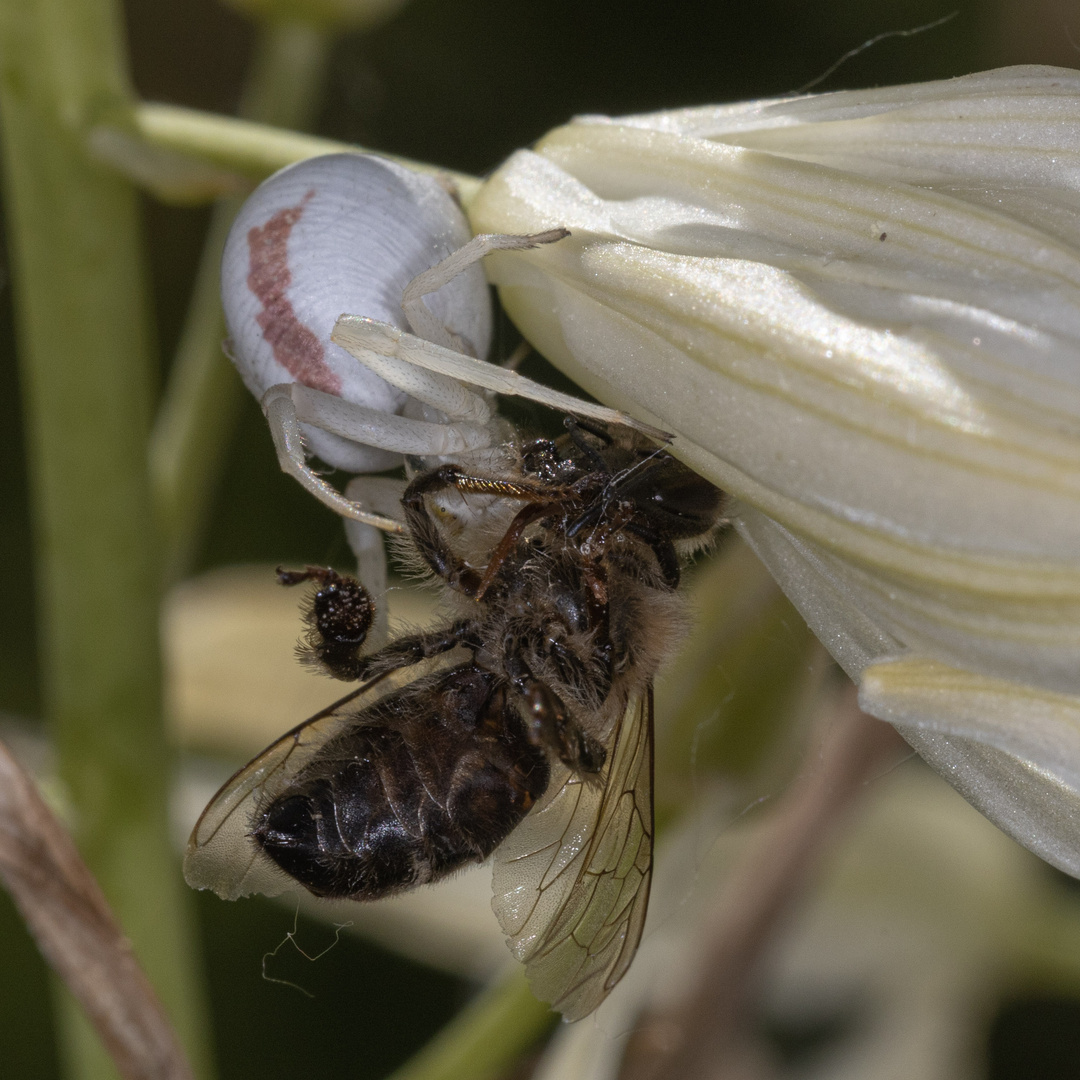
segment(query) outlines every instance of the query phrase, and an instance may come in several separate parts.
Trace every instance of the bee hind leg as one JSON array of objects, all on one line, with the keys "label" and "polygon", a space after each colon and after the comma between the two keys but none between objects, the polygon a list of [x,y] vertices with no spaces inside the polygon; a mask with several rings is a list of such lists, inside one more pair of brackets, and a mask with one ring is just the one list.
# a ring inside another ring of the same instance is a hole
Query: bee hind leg
[{"label": "bee hind leg", "polygon": [[333,677],[347,681],[355,680],[360,651],[365,643],[373,620],[375,608],[370,595],[360,581],[327,568],[308,566],[302,571],[289,571],[279,567],[277,571],[278,580],[282,585],[291,586],[311,581],[318,587],[305,606],[304,617],[307,631],[298,648],[302,661],[319,668]]},{"label": "bee hind leg", "polygon": [[598,773],[603,766],[607,755],[604,746],[582,729],[572,717],[559,696],[547,685],[534,677],[520,656],[512,655],[507,658],[507,671],[524,707],[528,739],[535,744],[551,750],[564,764],[583,774]]},{"label": "bee hind leg", "polygon": [[475,632],[475,623],[471,620],[463,619],[444,626],[399,638],[380,650],[362,659],[360,678],[374,678],[440,655],[468,642]]},{"label": "bee hind leg", "polygon": [[335,678],[345,681],[358,681],[383,675],[444,653],[462,643],[473,632],[472,620],[460,620],[443,627],[403,637],[377,650],[361,655],[366,645],[374,614],[374,605],[368,592],[358,579],[327,568],[310,566],[301,571],[289,571],[278,567],[278,580],[287,587],[312,580],[318,587],[308,604],[304,617],[308,630],[299,647],[302,659]]}]

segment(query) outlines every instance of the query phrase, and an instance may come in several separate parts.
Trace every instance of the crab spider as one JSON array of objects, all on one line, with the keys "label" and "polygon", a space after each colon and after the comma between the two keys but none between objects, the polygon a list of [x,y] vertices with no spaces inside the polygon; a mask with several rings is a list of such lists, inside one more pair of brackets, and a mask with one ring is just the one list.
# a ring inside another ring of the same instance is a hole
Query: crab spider
[{"label": "crab spider", "polygon": [[[231,337],[231,354],[247,386],[261,400],[282,469],[342,517],[387,532],[401,532],[400,508],[383,485],[358,476],[342,494],[310,467],[308,453],[351,473],[382,471],[397,463],[402,455],[428,463],[487,450],[502,440],[484,391],[521,396],[572,414],[662,434],[613,409],[587,403],[485,362],[491,323],[489,293],[478,262],[491,251],[529,248],[563,239],[564,228],[528,236],[484,235],[471,238],[460,208],[438,181],[375,156],[342,154],[310,159],[282,170],[259,187],[241,210],[225,247],[222,271],[222,296]],[[374,566],[374,539],[353,528],[349,536],[360,558]]]}]

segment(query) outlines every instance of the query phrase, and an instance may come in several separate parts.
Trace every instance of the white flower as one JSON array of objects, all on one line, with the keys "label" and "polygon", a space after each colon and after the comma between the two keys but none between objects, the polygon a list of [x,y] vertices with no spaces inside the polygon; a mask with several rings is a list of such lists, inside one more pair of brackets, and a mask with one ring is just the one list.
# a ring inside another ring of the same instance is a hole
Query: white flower
[{"label": "white flower", "polygon": [[546,356],[601,399],[678,434],[674,452],[739,498],[737,524],[838,661],[860,683],[863,708],[894,723],[914,747],[992,820],[1051,862],[1080,876],[1080,72],[1024,66],[935,83],[675,111],[620,119],[583,117],[514,156],[489,180],[469,209],[477,231],[525,233],[565,225],[572,237],[547,249],[491,256],[489,270],[514,321]]}]

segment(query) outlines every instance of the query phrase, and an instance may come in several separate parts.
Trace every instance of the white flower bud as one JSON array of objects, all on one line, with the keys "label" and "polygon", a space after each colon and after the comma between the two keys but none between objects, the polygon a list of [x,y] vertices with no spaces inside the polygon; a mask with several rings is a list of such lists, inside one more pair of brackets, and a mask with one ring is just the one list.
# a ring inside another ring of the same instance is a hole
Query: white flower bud
[{"label": "white flower bud", "polygon": [[573,235],[548,249],[492,255],[488,268],[514,321],[545,355],[599,398],[677,434],[675,453],[741,500],[737,524],[841,665],[860,683],[864,708],[891,722],[985,814],[1049,861],[1080,876],[1080,72],[1024,66],[935,83],[675,111],[621,119],[583,117],[514,156],[489,180],[469,209],[475,230],[522,233],[566,225]]}]

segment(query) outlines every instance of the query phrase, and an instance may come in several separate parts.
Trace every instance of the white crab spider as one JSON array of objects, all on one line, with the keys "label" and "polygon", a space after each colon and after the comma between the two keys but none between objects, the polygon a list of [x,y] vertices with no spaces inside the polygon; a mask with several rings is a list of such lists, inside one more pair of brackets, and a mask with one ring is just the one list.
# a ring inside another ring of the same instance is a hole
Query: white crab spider
[{"label": "white crab spider", "polygon": [[[562,228],[531,236],[484,235],[471,238],[463,213],[442,184],[385,159],[363,154],[341,154],[311,159],[286,168],[265,181],[246,202],[231,230],[223,255],[222,294],[234,360],[246,385],[262,401],[282,469],[344,518],[391,533],[404,528],[396,516],[401,484],[364,477],[352,481],[343,495],[314,471],[306,459],[309,452],[331,465],[353,473],[381,471],[408,457],[436,459],[484,450],[501,438],[486,397],[468,387],[526,397],[557,409],[609,422],[643,427],[624,414],[565,395],[480,359],[487,351],[491,330],[490,296],[478,261],[493,250],[531,247],[565,237]],[[368,549],[375,540],[353,527],[349,540]]]}]

